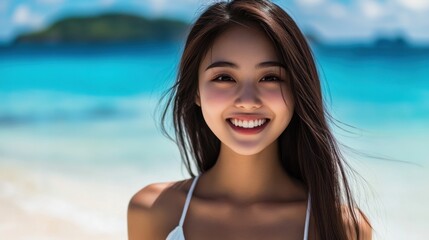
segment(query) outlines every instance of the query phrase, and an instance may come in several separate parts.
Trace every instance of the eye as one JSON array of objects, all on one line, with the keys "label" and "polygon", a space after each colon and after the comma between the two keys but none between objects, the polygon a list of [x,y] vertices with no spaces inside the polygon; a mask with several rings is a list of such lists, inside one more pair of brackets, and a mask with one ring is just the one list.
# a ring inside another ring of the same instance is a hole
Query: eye
[{"label": "eye", "polygon": [[282,81],[280,77],[273,75],[267,75],[269,76],[265,76],[262,78],[261,79],[262,82],[277,82]]},{"label": "eye", "polygon": [[216,77],[212,80],[214,81],[219,82],[233,82],[234,80],[233,78],[227,75],[220,75]]}]

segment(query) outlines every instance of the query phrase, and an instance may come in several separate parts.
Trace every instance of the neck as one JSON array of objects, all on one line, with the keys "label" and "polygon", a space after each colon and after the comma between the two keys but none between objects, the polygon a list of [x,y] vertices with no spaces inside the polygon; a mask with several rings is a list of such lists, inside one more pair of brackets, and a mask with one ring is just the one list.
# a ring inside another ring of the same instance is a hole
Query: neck
[{"label": "neck", "polygon": [[201,176],[201,181],[204,188],[200,190],[205,195],[224,200],[234,204],[245,205],[259,202],[274,201],[281,199],[290,199],[305,196],[306,192],[303,189],[302,185],[290,177],[282,167],[280,161],[277,142],[275,142],[261,152],[254,155],[244,156],[236,153],[224,145],[221,145],[220,153],[215,166]]}]

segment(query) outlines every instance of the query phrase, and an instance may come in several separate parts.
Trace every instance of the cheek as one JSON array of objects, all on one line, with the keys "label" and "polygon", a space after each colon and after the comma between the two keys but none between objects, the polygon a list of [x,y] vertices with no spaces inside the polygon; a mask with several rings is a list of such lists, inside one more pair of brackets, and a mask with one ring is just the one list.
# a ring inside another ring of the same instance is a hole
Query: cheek
[{"label": "cheek", "polygon": [[212,87],[204,85],[199,88],[200,94],[200,100],[202,113],[204,118],[210,129],[214,130],[218,124],[218,120],[222,117],[222,114],[229,103],[229,98],[227,92],[217,88]]},{"label": "cheek", "polygon": [[290,92],[286,87],[281,88],[277,87],[278,88],[263,89],[264,102],[267,104],[272,108],[277,110],[278,111],[293,111],[293,105],[294,107],[293,98]]},{"label": "cheek", "polygon": [[206,108],[217,107],[225,106],[225,103],[228,103],[233,95],[233,91],[227,89],[211,86],[208,84],[201,87],[200,88],[200,96],[202,107]]},{"label": "cheek", "polygon": [[227,91],[217,88],[202,86],[200,89],[200,100],[203,117],[206,123],[213,133],[219,138],[219,131],[222,131],[224,113],[226,109],[230,106],[231,102],[231,91]]}]

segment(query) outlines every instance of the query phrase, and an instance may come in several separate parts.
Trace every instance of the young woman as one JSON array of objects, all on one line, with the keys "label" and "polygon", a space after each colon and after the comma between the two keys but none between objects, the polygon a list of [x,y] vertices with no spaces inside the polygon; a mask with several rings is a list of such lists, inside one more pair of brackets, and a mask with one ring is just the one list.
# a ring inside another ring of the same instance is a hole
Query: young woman
[{"label": "young woman", "polygon": [[[335,240],[340,239],[371,239],[372,226],[354,202],[345,174],[344,163],[327,121],[327,114],[323,104],[319,78],[309,46],[296,24],[284,10],[267,0],[237,0],[213,4],[197,19],[189,33],[180,64],[177,81],[171,89],[169,101],[162,117],[164,122],[168,108],[172,106],[176,140],[187,168],[192,178],[177,182],[150,184],[134,195],[130,202],[128,213],[128,232],[130,240],[179,240],[280,239],[284,240],[311,239]],[[197,176],[192,172],[190,161],[194,161],[198,169]]]}]

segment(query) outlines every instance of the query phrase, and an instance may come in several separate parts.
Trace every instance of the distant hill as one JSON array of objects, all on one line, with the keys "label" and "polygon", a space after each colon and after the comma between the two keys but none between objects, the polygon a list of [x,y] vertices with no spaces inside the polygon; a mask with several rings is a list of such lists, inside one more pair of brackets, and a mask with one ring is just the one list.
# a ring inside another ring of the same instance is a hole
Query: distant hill
[{"label": "distant hill", "polygon": [[139,41],[161,40],[163,41],[183,39],[187,33],[188,25],[184,22],[163,18],[151,20],[136,15],[112,13],[96,16],[86,17],[71,17],[60,20],[43,30],[36,32],[19,35],[14,39],[13,43],[33,43],[37,42],[44,43],[58,43],[67,43],[116,42]]},{"label": "distant hill", "polygon": [[400,35],[396,35],[398,36],[388,37],[381,36],[375,39],[373,44],[374,44],[375,47],[390,48],[407,47],[410,45],[405,37],[406,36]]}]

